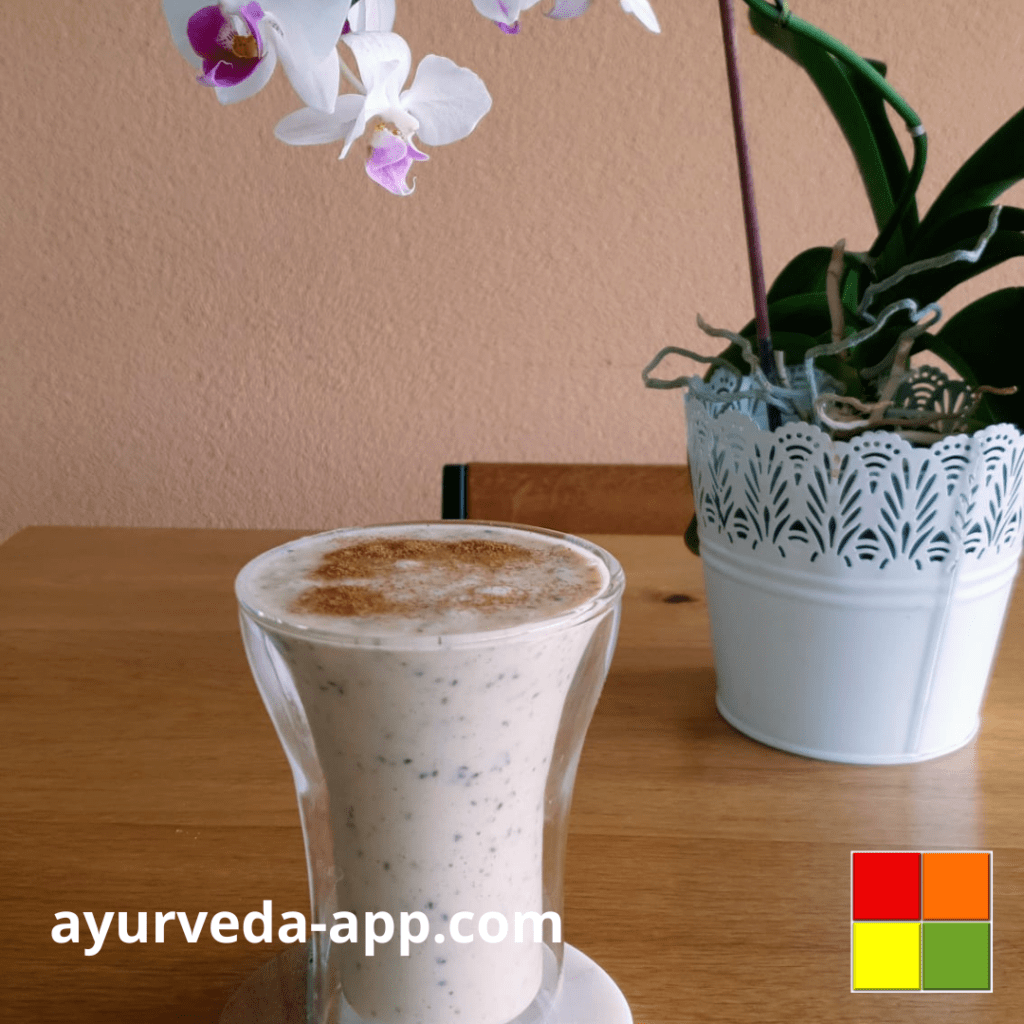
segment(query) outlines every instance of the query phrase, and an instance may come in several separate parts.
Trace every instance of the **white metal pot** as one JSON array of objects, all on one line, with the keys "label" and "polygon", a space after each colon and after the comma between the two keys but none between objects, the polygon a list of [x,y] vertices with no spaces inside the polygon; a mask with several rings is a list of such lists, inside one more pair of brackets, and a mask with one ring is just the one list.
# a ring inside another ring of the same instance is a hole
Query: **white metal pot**
[{"label": "white metal pot", "polygon": [[740,731],[771,746],[814,758],[862,764],[895,764],[934,758],[963,746],[974,737],[1024,539],[1024,438],[1014,426],[999,425],[918,448],[890,432],[875,432],[836,442],[816,426],[793,421],[770,433],[734,407],[723,411],[687,394],[688,445],[717,676],[717,705],[724,718]]}]

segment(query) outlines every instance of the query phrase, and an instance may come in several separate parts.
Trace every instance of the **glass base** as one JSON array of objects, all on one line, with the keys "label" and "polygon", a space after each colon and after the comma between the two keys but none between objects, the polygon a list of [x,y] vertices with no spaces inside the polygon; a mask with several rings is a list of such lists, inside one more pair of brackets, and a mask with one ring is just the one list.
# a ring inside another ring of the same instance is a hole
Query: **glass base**
[{"label": "glass base", "polygon": [[[265,964],[245,981],[234,994],[219,1018],[219,1024],[305,1024],[305,1005],[307,946],[295,946]],[[596,963],[570,944],[564,943],[563,986],[544,1024],[582,1024],[599,1021],[603,1024],[633,1024],[633,1017],[623,994],[608,974]]]}]

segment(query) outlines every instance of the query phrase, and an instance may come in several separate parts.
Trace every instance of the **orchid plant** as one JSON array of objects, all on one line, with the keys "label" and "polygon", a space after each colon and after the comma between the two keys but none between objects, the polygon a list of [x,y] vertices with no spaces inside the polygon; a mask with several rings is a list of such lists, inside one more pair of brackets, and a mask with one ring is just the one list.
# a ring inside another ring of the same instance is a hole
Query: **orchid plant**
[{"label": "orchid plant", "polygon": [[[395,195],[409,195],[408,172],[413,162],[429,160],[417,143],[435,147],[468,137],[492,105],[491,96],[478,74],[434,53],[422,57],[410,87],[403,89],[412,68],[412,52],[404,39],[393,31],[396,0],[263,0],[274,6],[267,10],[257,1],[222,0],[218,4],[201,6],[194,0],[163,0],[163,9],[176,47],[198,72],[196,82],[212,89],[223,104],[245,100],[263,89],[279,63],[305,107],[280,120],[275,129],[276,138],[292,145],[343,143],[339,159],[344,158],[357,140],[369,133],[366,171],[373,180]],[[472,0],[474,7],[506,34],[518,34],[521,14],[537,4],[538,0]],[[620,6],[653,32],[661,31],[649,0],[620,0]],[[548,17],[563,20],[583,15],[592,0],[555,0]],[[339,42],[350,52],[357,68],[354,72],[339,53]],[[349,88],[339,94],[342,79]]]},{"label": "orchid plant", "polygon": [[[806,250],[792,259],[765,291],[752,194],[744,174],[745,151],[740,106],[733,95],[756,317],[738,331],[711,328],[697,317],[703,331],[731,343],[713,358],[671,345],[663,349],[642,373],[648,387],[683,387],[712,408],[747,408],[771,426],[796,419],[815,424],[837,440],[869,430],[888,430],[919,446],[1002,422],[1024,429],[1024,347],[1020,342],[1024,320],[1024,287],[1001,288],[975,300],[935,331],[942,314],[937,301],[957,286],[1008,259],[1024,254],[1024,209],[995,203],[1004,190],[1024,178],[1024,109],[1009,119],[962,165],[923,216],[915,199],[924,171],[928,137],[920,118],[886,79],[886,64],[862,58],[831,36],[793,15],[786,0],[746,0],[753,31],[804,69],[822,94],[853,152],[879,232],[868,252],[847,252],[843,241]],[[674,352],[712,365],[706,376],[660,380],[650,375],[664,357]],[[960,376],[952,379],[934,367],[912,367],[911,356],[931,351]],[[907,128],[913,156],[908,161],[888,117],[886,103]],[[732,0],[719,0],[724,12]]]}]

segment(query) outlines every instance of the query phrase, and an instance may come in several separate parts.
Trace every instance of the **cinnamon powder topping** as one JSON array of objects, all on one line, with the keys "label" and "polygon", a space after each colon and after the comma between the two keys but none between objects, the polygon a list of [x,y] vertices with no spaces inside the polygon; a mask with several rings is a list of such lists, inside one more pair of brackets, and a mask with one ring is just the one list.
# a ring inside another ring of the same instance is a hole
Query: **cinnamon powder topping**
[{"label": "cinnamon powder topping", "polygon": [[373,578],[399,561],[415,561],[432,565],[448,565],[453,568],[462,565],[476,565],[494,569],[514,563],[532,560],[533,553],[522,547],[505,542],[476,539],[456,541],[396,538],[372,540],[336,549],[323,556],[319,566],[309,574],[310,578],[327,581],[342,578]]},{"label": "cinnamon powder topping", "polygon": [[342,617],[364,617],[386,615],[428,617],[459,610],[542,609],[559,612],[583,603],[600,592],[603,580],[598,569],[567,547],[549,546],[539,549],[489,539],[441,540],[410,538],[378,538],[334,548],[323,555],[306,577],[315,584],[305,589],[293,600],[290,611]]}]

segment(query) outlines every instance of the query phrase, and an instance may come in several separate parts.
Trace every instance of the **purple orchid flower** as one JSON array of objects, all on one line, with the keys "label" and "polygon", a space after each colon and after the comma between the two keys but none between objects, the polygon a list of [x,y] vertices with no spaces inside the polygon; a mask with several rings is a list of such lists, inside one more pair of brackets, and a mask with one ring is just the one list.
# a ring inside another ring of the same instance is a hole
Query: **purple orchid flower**
[{"label": "purple orchid flower", "polygon": [[480,13],[494,22],[505,34],[512,35],[518,34],[520,30],[520,24],[519,17],[522,11],[534,6],[540,0],[473,0],[474,5]]},{"label": "purple orchid flower", "polygon": [[494,22],[501,30],[504,34],[514,35],[518,34],[521,26],[517,16],[511,14],[511,5],[505,0],[495,0],[497,7],[506,20],[497,20]]},{"label": "purple orchid flower", "polygon": [[190,44],[203,63],[203,75],[197,77],[197,81],[208,86],[227,87],[237,85],[253,74],[266,52],[258,25],[264,15],[263,8],[254,0],[239,8],[238,14],[248,28],[248,34],[239,33],[231,20],[226,17],[218,5],[200,8],[188,21],[187,33]]},{"label": "purple orchid flower", "polygon": [[375,181],[394,194],[399,195],[410,195],[415,188],[407,185],[406,178],[412,163],[429,159],[428,155],[418,150],[414,144],[386,126],[380,124],[371,135],[370,154],[366,164],[367,173]]},{"label": "purple orchid flower", "polygon": [[218,4],[205,0],[161,0],[174,44],[188,63],[200,73],[197,81],[212,88],[220,102],[227,104],[250,98],[266,86],[279,62],[294,89],[308,106],[326,113],[332,112],[339,92],[340,69],[336,45],[350,8],[349,0],[222,0]]}]

